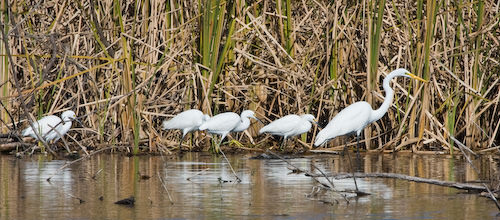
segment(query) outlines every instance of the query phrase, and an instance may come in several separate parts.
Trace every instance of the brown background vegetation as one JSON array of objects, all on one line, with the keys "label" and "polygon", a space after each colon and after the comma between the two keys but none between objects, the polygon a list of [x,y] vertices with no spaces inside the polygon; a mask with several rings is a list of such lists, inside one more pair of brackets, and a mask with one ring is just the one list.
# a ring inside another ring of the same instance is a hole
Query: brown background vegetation
[{"label": "brown background vegetation", "polygon": [[[73,108],[81,118],[86,128],[76,127],[70,134],[84,146],[102,147],[106,145],[145,146],[152,151],[173,149],[180,133],[160,131],[161,121],[189,108],[198,108],[211,115],[226,111],[240,112],[246,109],[256,110],[257,116],[270,121],[287,114],[312,113],[324,125],[343,108],[356,101],[367,100],[377,109],[385,95],[380,85],[384,76],[394,69],[403,67],[428,80],[426,84],[406,79],[394,80],[392,86],[396,92],[395,101],[386,116],[365,130],[367,149],[451,151],[455,145],[450,135],[476,150],[493,149],[498,144],[500,84],[499,68],[500,40],[498,1],[356,1],[182,1],[178,0],[120,1],[116,0],[92,1],[47,0],[35,1],[12,1],[2,1],[1,23],[9,44],[1,43],[2,55],[0,96],[3,105],[0,126],[3,133],[14,130],[12,119],[24,127],[27,122],[24,106],[33,119]],[[272,138],[255,135],[260,124],[254,124],[246,136],[241,137],[244,143],[265,146]],[[298,142],[309,146],[317,131],[315,127]],[[338,146],[343,140],[336,140],[329,146]],[[12,60],[7,59],[7,49],[12,55]],[[196,138],[195,142],[206,142],[206,139]]]}]

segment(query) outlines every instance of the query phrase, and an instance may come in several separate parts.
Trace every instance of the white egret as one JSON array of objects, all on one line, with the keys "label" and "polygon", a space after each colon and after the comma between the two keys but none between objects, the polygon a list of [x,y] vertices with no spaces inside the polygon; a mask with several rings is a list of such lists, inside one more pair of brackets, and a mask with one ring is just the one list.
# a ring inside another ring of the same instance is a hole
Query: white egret
[{"label": "white egret", "polygon": [[[227,112],[215,115],[205,122],[199,127],[199,130],[207,130],[209,133],[221,135],[221,138],[217,147],[219,147],[222,142],[222,140],[226,137],[229,132],[238,132],[246,130],[249,127],[250,123],[249,117],[258,120],[254,115],[254,112],[250,110],[246,110],[241,113],[241,116],[233,112]],[[215,149],[218,151],[218,148]]]},{"label": "white egret", "polygon": [[198,130],[207,130],[209,133],[221,135],[221,138],[219,142],[215,147],[215,151],[221,153],[225,159],[238,182],[242,181],[236,174],[229,161],[222,150],[219,148],[222,142],[229,132],[238,132],[246,130],[249,126],[250,122],[249,118],[253,118],[260,121],[259,119],[254,116],[254,112],[250,110],[246,110],[241,113],[241,116],[235,113],[231,112],[227,112],[215,115],[200,126]]},{"label": "white egret", "polygon": [[393,78],[398,76],[409,77],[425,82],[426,80],[412,74],[406,69],[401,68],[393,71],[383,79],[383,87],[386,94],[383,103],[377,110],[373,110],[370,104],[364,101],[360,101],[352,104],[338,113],[328,124],[328,125],[317,134],[314,144],[316,146],[321,145],[329,140],[339,136],[355,133],[357,138],[357,150],[359,155],[359,142],[360,134],[367,125],[378,120],[383,117],[388,110],[393,101],[394,91],[390,86],[390,82]]},{"label": "white egret", "polygon": [[[57,116],[53,115],[46,116],[35,122],[30,126],[22,131],[22,136],[31,136],[39,141],[38,136],[43,139],[46,143],[52,140],[54,144],[56,142],[69,131],[72,125],[72,120],[77,120],[75,112],[69,110],[61,113],[61,118]],[[35,134],[35,131],[38,135]]]},{"label": "white egret", "polygon": [[311,122],[317,124],[313,115],[309,114],[304,114],[300,116],[294,114],[290,114],[274,121],[260,129],[258,134],[269,133],[273,135],[283,136],[283,140],[281,145],[281,149],[286,142],[288,137],[292,137],[304,133],[308,132],[312,126]]},{"label": "white egret", "polygon": [[178,129],[182,130],[182,137],[179,144],[179,150],[182,150],[181,147],[183,141],[186,135],[190,132],[195,131],[206,121],[210,118],[210,116],[202,113],[201,111],[195,109],[191,109],[180,113],[171,119],[167,121],[163,121],[162,126],[162,130]]}]

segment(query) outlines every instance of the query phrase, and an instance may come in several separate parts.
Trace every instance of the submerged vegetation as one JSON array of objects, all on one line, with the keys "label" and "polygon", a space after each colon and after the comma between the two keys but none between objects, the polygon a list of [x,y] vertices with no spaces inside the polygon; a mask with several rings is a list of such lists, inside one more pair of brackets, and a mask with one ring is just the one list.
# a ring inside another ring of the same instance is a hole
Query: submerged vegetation
[{"label": "submerged vegetation", "polygon": [[[75,111],[85,126],[73,128],[68,142],[76,149],[102,149],[109,145],[132,152],[144,151],[167,152],[177,147],[181,133],[161,130],[161,121],[189,108],[199,109],[210,115],[228,111],[239,113],[244,109],[251,109],[268,122],[288,114],[312,113],[322,126],[348,105],[366,99],[375,109],[384,97],[381,81],[392,70],[402,67],[430,82],[424,83],[408,80],[392,83],[396,95],[389,113],[364,131],[367,149],[424,151],[433,150],[453,153],[457,140],[477,151],[498,151],[500,111],[500,17],[498,1],[390,1],[264,1],[216,0],[183,1],[177,0],[122,1],[114,0],[94,1],[5,1],[1,2],[0,26],[2,30],[0,82],[1,116],[0,129],[3,134],[19,132],[31,120],[70,109]],[[261,124],[255,123],[239,140],[247,146],[255,147],[266,146],[275,139],[256,135]],[[319,128],[314,128],[295,143],[301,147],[310,147]],[[207,150],[209,142],[204,133],[196,132],[192,146]],[[329,146],[338,146],[343,140],[334,140]]]}]

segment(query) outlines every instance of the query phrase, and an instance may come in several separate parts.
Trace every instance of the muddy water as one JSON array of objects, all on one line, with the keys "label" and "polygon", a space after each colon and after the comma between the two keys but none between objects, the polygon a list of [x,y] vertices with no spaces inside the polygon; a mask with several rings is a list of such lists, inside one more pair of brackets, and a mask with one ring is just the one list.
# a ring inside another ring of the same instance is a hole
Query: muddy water
[{"label": "muddy water", "polygon": [[[103,154],[78,163],[58,171],[65,161],[37,157],[18,159],[4,155],[0,156],[0,219],[478,219],[493,218],[497,213],[494,204],[487,199],[473,194],[466,194],[462,191],[438,186],[390,179],[358,179],[359,189],[372,194],[358,199],[351,198],[349,204],[340,199],[338,203],[332,203],[334,195],[323,194],[308,197],[316,184],[312,179],[301,174],[292,173],[287,164],[279,160],[249,160],[250,155],[234,155],[228,157],[242,182],[234,184],[234,176],[221,158],[206,154],[192,153],[181,158],[153,156],[129,157]],[[478,177],[462,159],[439,156],[397,155],[369,155],[364,155],[361,167],[364,172],[391,172],[450,181],[472,181],[496,175],[498,165],[485,158],[475,162],[482,175]],[[348,172],[347,159],[340,156],[313,155],[289,160],[300,168],[311,170],[314,165],[329,173]],[[334,181],[337,188],[354,189],[351,179]],[[134,206],[115,205],[115,201],[134,196],[136,201]],[[45,180],[52,175],[51,182]],[[84,200],[81,204],[77,198]]]}]

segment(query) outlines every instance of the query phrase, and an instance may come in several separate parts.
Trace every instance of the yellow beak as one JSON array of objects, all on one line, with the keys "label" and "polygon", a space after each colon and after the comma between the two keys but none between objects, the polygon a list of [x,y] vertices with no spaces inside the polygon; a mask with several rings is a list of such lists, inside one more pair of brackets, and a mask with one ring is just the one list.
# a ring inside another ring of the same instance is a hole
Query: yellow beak
[{"label": "yellow beak", "polygon": [[410,77],[418,80],[424,82],[428,82],[428,80],[426,80],[411,73],[407,73]]}]

